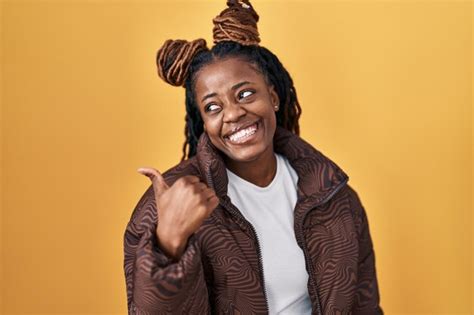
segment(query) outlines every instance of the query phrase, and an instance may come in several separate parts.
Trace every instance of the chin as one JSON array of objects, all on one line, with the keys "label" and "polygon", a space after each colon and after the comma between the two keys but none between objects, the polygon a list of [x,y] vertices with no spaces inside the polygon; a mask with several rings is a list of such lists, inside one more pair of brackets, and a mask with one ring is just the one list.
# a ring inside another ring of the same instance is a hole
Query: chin
[{"label": "chin", "polygon": [[250,162],[256,160],[260,157],[266,152],[272,148],[268,144],[264,146],[260,145],[254,145],[237,149],[232,148],[230,151],[228,147],[227,149],[222,151],[226,156],[228,158],[235,161],[242,162]]}]

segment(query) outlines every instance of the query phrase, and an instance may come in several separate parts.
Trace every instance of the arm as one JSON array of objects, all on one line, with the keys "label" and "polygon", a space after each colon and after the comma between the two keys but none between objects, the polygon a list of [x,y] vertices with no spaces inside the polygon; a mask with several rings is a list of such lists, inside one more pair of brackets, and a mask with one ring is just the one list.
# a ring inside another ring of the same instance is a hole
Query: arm
[{"label": "arm", "polygon": [[126,281],[128,313],[132,314],[197,313],[201,314],[209,312],[208,294],[201,261],[200,249],[194,236],[190,238],[185,250],[179,259],[175,261],[166,256],[158,246],[156,235],[156,203],[154,197],[153,189],[150,187],[139,201],[126,228],[124,236],[124,269]]},{"label": "arm", "polygon": [[375,255],[366,212],[356,192],[349,185],[349,195],[355,219],[355,223],[357,228],[357,233],[359,244],[358,273],[358,281],[356,291],[355,303],[352,310],[353,315],[361,314],[366,315],[383,315],[384,313],[380,305],[380,300],[375,263]]}]

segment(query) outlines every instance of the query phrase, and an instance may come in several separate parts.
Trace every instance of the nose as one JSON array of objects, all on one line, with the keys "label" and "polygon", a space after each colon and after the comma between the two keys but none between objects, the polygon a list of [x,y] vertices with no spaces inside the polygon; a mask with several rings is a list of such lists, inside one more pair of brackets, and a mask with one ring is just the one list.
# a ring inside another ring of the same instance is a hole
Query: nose
[{"label": "nose", "polygon": [[241,117],[245,115],[247,112],[241,105],[241,104],[234,102],[229,102],[224,108],[223,118],[223,122],[225,123],[234,122],[238,121]]}]

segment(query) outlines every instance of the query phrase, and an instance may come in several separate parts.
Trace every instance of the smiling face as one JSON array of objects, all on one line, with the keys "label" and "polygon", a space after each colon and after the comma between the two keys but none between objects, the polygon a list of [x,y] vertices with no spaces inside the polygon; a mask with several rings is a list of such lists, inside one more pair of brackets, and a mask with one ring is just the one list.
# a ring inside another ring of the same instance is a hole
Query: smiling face
[{"label": "smiling face", "polygon": [[268,158],[273,158],[273,138],[276,128],[276,118],[275,113],[278,109],[279,101],[278,96],[273,87],[267,83],[263,74],[257,70],[256,66],[242,59],[233,57],[215,61],[203,67],[196,75],[194,92],[196,102],[204,124],[204,130],[208,135],[212,143],[228,158],[234,162],[249,162],[259,160],[264,161]]}]

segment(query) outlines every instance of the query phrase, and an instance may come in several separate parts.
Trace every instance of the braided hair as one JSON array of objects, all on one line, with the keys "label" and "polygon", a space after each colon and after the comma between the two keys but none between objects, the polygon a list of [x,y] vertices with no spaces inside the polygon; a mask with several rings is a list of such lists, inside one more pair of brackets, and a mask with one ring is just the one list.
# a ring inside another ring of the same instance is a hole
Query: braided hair
[{"label": "braided hair", "polygon": [[280,101],[279,110],[275,113],[277,125],[299,135],[299,118],[301,114],[301,110],[292,78],[276,56],[268,49],[259,45],[260,40],[257,28],[257,24],[259,17],[248,0],[230,0],[226,2],[228,7],[224,10],[213,20],[214,24],[213,35],[215,45],[209,50],[204,39],[198,39],[191,42],[183,40],[167,40],[160,49],[157,54],[158,75],[167,83],[185,88],[185,97],[186,111],[184,132],[185,136],[182,159],[190,158],[196,154],[198,140],[204,131],[203,121],[200,115],[194,92],[197,74],[204,66],[216,61],[231,57],[239,58],[252,64],[262,73],[267,83],[274,87]]}]

